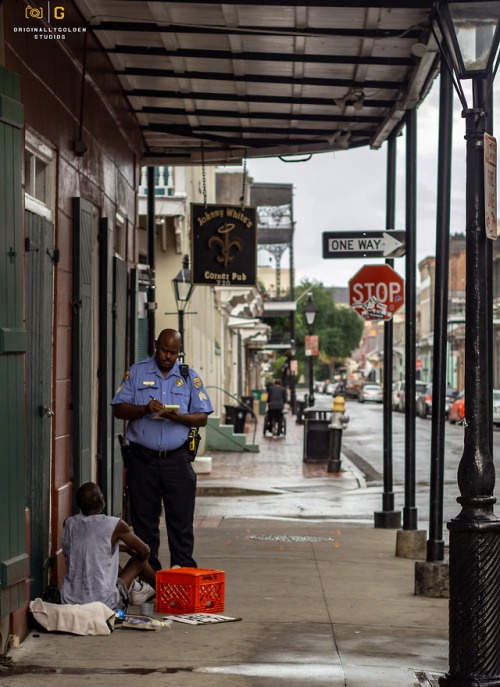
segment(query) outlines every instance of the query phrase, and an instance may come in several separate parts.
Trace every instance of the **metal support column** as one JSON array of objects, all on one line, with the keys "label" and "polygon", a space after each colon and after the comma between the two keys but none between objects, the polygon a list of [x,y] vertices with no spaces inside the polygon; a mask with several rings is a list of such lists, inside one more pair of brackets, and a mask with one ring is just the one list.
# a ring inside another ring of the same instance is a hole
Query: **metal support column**
[{"label": "metal support column", "polygon": [[[393,319],[384,322],[384,368],[383,372],[384,394],[383,425],[383,469],[384,489],[382,497],[382,511],[374,512],[374,527],[379,528],[399,528],[401,524],[401,511],[394,511],[392,435],[392,389],[393,367]],[[396,137],[392,136],[388,141],[387,156],[386,216],[386,230],[394,230],[395,226],[396,157]],[[394,260],[388,259],[386,263],[393,268]]]},{"label": "metal support column", "polygon": [[151,166],[147,168],[147,257],[150,270],[150,280],[148,290],[147,317],[148,319],[148,353],[151,357],[154,353],[155,329],[155,311],[156,307],[155,290],[155,245],[156,241],[155,228],[155,168]]},{"label": "metal support column", "polygon": [[406,271],[405,296],[405,500],[403,510],[403,529],[397,531],[396,556],[420,560],[425,559],[426,539],[426,531],[417,529],[416,486],[416,464],[415,437],[416,423],[415,412],[416,400],[415,396],[416,366],[416,265],[416,147],[417,116],[415,109],[407,112],[406,123]]},{"label": "metal support column", "polygon": [[444,465],[446,372],[448,301],[449,255],[450,201],[451,171],[453,92],[452,79],[449,71],[444,65],[441,71],[438,162],[437,213],[436,240],[436,261],[434,299],[434,319],[432,412],[429,534],[427,544],[427,562],[444,561],[443,518]]},{"label": "metal support column", "polygon": [[415,110],[411,110],[407,113],[406,124],[406,271],[405,296],[405,452],[405,504],[403,510],[403,530],[417,530],[417,509],[415,503],[415,402],[416,358],[415,350],[416,338],[416,144],[417,116]]},{"label": "metal support column", "polygon": [[473,82],[473,108],[465,109],[467,151],[466,174],[466,248],[465,429],[464,451],[458,469],[459,503],[463,510],[447,525],[450,532],[450,592],[449,673],[439,681],[441,685],[459,687],[471,685],[500,686],[500,635],[498,617],[500,606],[500,579],[498,573],[500,562],[500,521],[493,513],[495,478],[495,470],[490,449],[489,407],[491,386],[489,344],[487,270],[487,239],[485,230],[484,175],[484,136],[486,125],[484,99],[486,82],[477,77]]},{"label": "metal support column", "polygon": [[[296,375],[292,373],[292,361],[296,361],[296,326],[295,311],[290,312],[290,344],[291,348],[290,353],[290,372],[289,376],[290,386],[290,402],[293,416],[296,414]],[[289,247],[290,253],[290,301],[295,302],[295,283],[294,260],[294,229],[295,227],[293,219],[293,202],[291,205],[291,215],[292,237]]]}]

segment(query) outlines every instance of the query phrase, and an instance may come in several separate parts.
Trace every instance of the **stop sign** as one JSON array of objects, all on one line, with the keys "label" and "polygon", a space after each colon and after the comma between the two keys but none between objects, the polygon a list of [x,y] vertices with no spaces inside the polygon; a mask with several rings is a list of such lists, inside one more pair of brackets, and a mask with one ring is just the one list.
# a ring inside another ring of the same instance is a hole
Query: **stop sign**
[{"label": "stop sign", "polygon": [[350,305],[366,320],[390,320],[394,314],[404,303],[404,280],[387,264],[380,265],[364,265],[349,282],[349,293]]}]

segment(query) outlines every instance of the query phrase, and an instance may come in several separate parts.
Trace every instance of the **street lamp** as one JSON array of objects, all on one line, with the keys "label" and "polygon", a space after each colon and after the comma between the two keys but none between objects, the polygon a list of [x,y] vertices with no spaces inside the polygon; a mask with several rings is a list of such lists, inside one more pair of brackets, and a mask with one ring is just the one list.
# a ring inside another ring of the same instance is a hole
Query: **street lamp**
[{"label": "street lamp", "polygon": [[179,354],[180,361],[183,362],[184,350],[184,312],[188,302],[195,288],[191,282],[191,272],[189,268],[189,256],[185,255],[183,259],[182,268],[172,281],[172,285],[174,290],[176,304],[178,317],[178,330],[181,336],[181,350]]},{"label": "street lamp", "polygon": [[[313,327],[318,311],[313,301],[313,294],[308,292],[307,297],[308,299],[306,305],[303,310],[303,314],[305,318],[308,327],[309,335],[312,335]],[[313,373],[313,368],[314,364],[312,352],[310,350],[309,371],[309,406],[314,406]]]},{"label": "street lamp", "polygon": [[[484,185],[484,140],[487,114],[485,106],[498,65],[497,51],[500,39],[500,2],[477,0],[473,2],[436,2],[435,15],[441,38],[435,35],[450,73],[456,72],[453,81],[462,104],[466,127],[467,154],[466,167],[466,238],[465,427],[464,450],[458,469],[459,503],[463,510],[447,525],[450,532],[450,587],[449,672],[439,680],[441,686],[500,686],[500,631],[496,610],[500,605],[500,580],[498,573],[500,558],[500,522],[493,513],[495,473],[490,447],[490,415],[488,405],[491,394],[491,375],[489,369],[489,349],[488,322],[491,317],[488,306],[487,276],[488,272]],[[469,109],[460,79],[472,79],[473,107]]]}]

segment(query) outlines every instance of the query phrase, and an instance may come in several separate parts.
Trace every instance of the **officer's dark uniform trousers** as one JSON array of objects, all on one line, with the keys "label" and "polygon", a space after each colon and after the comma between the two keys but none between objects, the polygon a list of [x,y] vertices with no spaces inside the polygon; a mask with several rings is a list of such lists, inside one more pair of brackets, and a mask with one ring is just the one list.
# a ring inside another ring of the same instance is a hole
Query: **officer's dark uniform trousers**
[{"label": "officer's dark uniform trousers", "polygon": [[127,471],[127,483],[129,492],[131,520],[135,534],[150,546],[150,565],[155,571],[162,570],[162,565],[158,557],[160,540],[159,523],[161,512],[161,501],[163,501],[170,554],[170,566],[197,567],[196,563],[192,556],[194,545],[193,523],[196,489],[196,474],[193,469],[188,450],[184,445],[175,450],[159,452],[146,449],[136,444],[131,443],[131,459]]}]

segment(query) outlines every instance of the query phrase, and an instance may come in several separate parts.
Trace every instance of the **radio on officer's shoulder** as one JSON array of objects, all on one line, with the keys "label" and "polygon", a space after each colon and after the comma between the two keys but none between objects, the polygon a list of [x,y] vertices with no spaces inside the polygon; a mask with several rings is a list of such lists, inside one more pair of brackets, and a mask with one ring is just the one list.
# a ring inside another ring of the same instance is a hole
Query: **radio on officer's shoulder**
[{"label": "radio on officer's shoulder", "polygon": [[[200,441],[201,441],[201,436],[197,428],[191,427],[189,432],[187,442],[188,451],[190,455],[191,461],[194,461],[196,457]],[[189,375],[189,365],[185,363],[180,363],[179,368],[180,373],[187,382]]]}]

